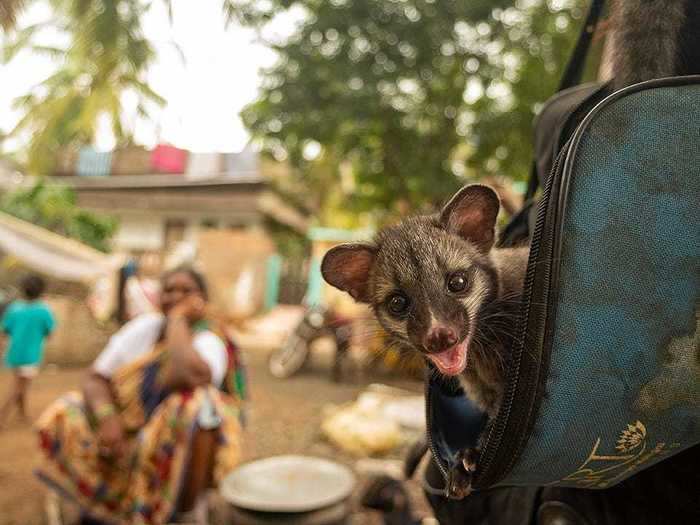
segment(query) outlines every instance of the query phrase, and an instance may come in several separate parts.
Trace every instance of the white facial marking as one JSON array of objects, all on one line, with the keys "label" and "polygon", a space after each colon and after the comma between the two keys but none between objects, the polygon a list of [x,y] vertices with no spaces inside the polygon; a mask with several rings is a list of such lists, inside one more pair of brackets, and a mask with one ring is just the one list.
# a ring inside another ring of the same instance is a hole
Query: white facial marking
[{"label": "white facial marking", "polygon": [[432,329],[436,327],[439,326],[439,322],[438,322],[434,313],[431,308],[430,310],[429,308],[430,321],[429,325],[431,330]]},{"label": "white facial marking", "polygon": [[470,323],[470,336],[472,331],[472,327],[478,311],[487,294],[487,284],[479,271],[475,275],[471,291],[466,297],[462,299],[462,302],[465,306]]}]

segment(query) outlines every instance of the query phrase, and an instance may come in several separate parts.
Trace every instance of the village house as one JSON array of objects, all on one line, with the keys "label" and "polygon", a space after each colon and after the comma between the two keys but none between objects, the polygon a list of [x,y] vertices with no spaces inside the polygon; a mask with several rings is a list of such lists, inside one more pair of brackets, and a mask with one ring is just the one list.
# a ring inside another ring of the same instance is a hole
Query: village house
[{"label": "village house", "polygon": [[[149,163],[131,159],[126,168],[118,163],[115,151],[108,163],[100,160],[105,154],[92,152],[92,164],[87,164],[78,156],[68,166],[59,164],[55,173],[45,179],[48,184],[55,183],[74,189],[79,207],[118,219],[118,228],[112,240],[112,251],[146,263],[150,275],[155,276],[182,252],[194,258],[211,283],[213,301],[224,311],[236,316],[250,315],[275,302],[277,297],[270,297],[270,290],[279,284],[270,285],[270,278],[279,281],[279,273],[270,274],[271,259],[276,259],[276,249],[265,228],[270,219],[302,234],[307,231],[307,218],[273,192],[268,185],[270,178],[284,176],[287,166],[261,157],[250,149],[237,154],[188,154],[189,160],[179,173],[148,172]],[[0,183],[3,190],[31,184],[35,181],[8,168]]]},{"label": "village house", "polygon": [[119,218],[119,228],[113,241],[114,250],[137,254],[148,252],[167,253],[181,241],[197,243],[198,233],[204,229],[224,229],[264,235],[263,218],[269,217],[303,233],[307,229],[306,218],[293,208],[288,206],[270,190],[266,181],[269,177],[287,168],[282,164],[260,158],[255,151],[245,150],[238,154],[229,154],[225,173],[219,170],[201,173],[165,174],[136,174],[112,176],[53,176],[51,180],[75,189],[80,207]]}]

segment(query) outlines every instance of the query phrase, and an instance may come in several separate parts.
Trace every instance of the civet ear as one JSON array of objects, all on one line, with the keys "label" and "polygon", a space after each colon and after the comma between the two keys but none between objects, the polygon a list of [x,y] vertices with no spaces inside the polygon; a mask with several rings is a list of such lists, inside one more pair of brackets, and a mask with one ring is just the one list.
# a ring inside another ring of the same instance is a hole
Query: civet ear
[{"label": "civet ear", "polygon": [[475,184],[466,186],[457,192],[444,207],[440,215],[440,222],[445,229],[459,236],[475,245],[479,250],[485,253],[489,251],[493,245],[495,238],[495,225],[500,206],[499,198],[494,190],[487,186]]},{"label": "civet ear", "polygon": [[370,302],[369,291],[369,275],[375,260],[376,253],[374,248],[367,244],[356,243],[352,244],[343,244],[335,247],[328,251],[322,260],[321,271],[324,279],[331,285],[350,294],[356,301],[366,303]]}]

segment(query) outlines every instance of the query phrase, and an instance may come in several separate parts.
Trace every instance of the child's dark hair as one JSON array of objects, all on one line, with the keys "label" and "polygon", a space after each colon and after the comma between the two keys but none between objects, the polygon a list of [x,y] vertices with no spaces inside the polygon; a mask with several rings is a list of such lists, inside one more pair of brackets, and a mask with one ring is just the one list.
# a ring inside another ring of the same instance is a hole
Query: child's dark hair
[{"label": "child's dark hair", "polygon": [[32,274],[24,277],[20,283],[20,287],[25,298],[29,300],[34,300],[40,297],[43,293],[46,287],[46,283],[40,276]]},{"label": "child's dark hair", "polygon": [[205,277],[200,272],[189,266],[179,266],[163,274],[161,278],[161,285],[163,285],[171,276],[182,273],[188,274],[197,285],[201,292],[204,299],[208,301],[208,289]]}]

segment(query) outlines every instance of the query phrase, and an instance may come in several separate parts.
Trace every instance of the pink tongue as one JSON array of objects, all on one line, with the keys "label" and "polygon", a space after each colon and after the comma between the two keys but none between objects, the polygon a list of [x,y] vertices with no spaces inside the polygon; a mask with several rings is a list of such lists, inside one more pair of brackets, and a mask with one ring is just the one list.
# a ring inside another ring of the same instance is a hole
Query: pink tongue
[{"label": "pink tongue", "polygon": [[429,358],[436,364],[441,371],[462,371],[457,369],[464,363],[463,344],[458,344],[449,349],[439,353],[433,354],[429,354]]}]

